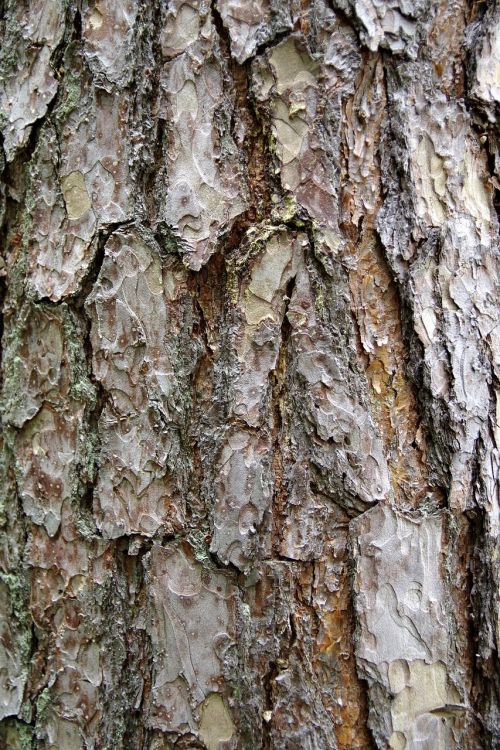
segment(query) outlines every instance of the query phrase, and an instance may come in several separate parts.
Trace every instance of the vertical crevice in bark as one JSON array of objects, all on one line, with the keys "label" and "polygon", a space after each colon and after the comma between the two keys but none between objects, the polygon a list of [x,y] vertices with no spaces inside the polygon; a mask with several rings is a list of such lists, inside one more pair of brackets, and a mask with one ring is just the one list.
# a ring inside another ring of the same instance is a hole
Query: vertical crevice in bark
[{"label": "vertical crevice in bark", "polygon": [[227,272],[223,252],[219,250],[199,272],[192,275],[190,282],[196,317],[193,332],[201,343],[197,365],[192,377],[193,389],[193,402],[189,432],[193,455],[193,473],[190,490],[189,514],[191,528],[200,532],[209,546],[211,541],[210,528],[210,516],[213,505],[213,492],[214,464],[218,439],[218,433],[227,414],[227,397],[228,385],[223,381],[227,368],[223,361],[229,351],[226,333],[228,325],[229,305]]},{"label": "vertical crevice in bark", "polygon": [[139,7],[139,17],[137,27],[138,60],[140,64],[134,78],[133,112],[135,128],[137,129],[138,155],[134,165],[137,183],[143,188],[137,191],[135,198],[137,216],[156,233],[156,238],[165,253],[173,250],[170,231],[160,219],[161,211],[160,201],[163,193],[159,187],[160,180],[165,178],[165,152],[168,133],[168,124],[161,112],[161,87],[162,59],[160,37],[164,21],[161,2],[140,2]]},{"label": "vertical crevice in bark", "polygon": [[475,507],[470,510],[468,514],[471,533],[470,556],[468,562],[470,574],[470,601],[469,608],[472,626],[470,650],[473,660],[471,695],[473,705],[483,729],[485,746],[495,749],[499,746],[498,739],[500,684],[498,667],[499,661],[497,634],[492,626],[498,617],[498,598],[491,583],[498,580],[498,574],[491,562],[496,556],[495,543],[491,537],[488,521],[483,505],[485,493],[478,467],[475,479]]},{"label": "vertical crevice in bark", "polygon": [[271,432],[272,433],[273,493],[270,511],[270,525],[272,529],[272,557],[278,560],[281,556],[281,530],[287,501],[290,471],[290,459],[288,455],[287,444],[290,439],[290,425],[287,416],[289,409],[287,405],[287,391],[286,386],[288,379],[287,364],[289,356],[289,345],[291,333],[291,327],[287,317],[288,303],[292,296],[296,278],[291,278],[284,293],[286,304],[281,326],[279,347],[276,366],[270,376],[271,386],[271,392],[270,399],[273,409]]}]

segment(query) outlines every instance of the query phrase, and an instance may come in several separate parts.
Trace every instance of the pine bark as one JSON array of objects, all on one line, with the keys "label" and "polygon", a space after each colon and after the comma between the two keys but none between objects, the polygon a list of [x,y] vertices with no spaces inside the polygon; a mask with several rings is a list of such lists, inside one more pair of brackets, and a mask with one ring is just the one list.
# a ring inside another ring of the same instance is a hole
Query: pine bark
[{"label": "pine bark", "polygon": [[2,387],[0,554],[0,746],[14,750],[236,750],[481,750],[500,747],[499,588],[498,188],[500,157],[500,7],[495,3],[454,0],[81,0],[3,0],[0,11]]}]

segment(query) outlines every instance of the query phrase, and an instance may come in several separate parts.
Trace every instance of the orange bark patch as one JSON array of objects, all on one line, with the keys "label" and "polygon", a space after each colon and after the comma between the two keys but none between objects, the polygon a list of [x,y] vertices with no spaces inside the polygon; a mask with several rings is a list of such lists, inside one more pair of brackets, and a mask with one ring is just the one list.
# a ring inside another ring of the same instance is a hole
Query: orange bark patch
[{"label": "orange bark patch", "polygon": [[385,446],[395,494],[401,503],[417,505],[419,500],[429,492],[429,488],[424,460],[425,447],[420,433],[416,398],[404,372],[407,356],[401,330],[399,302],[396,288],[374,234],[369,230],[362,237],[356,253],[356,268],[350,272],[350,287],[354,304],[354,309],[359,328],[361,343],[368,362],[366,373],[372,389],[372,407],[376,415]]}]

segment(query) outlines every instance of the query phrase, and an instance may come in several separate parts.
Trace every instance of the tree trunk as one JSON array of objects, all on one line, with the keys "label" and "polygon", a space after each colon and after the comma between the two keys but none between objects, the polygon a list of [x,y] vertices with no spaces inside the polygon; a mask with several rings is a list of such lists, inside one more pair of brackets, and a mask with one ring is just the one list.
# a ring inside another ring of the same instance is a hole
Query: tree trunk
[{"label": "tree trunk", "polygon": [[499,556],[498,225],[494,207],[500,160],[500,5],[463,0],[194,0],[3,0],[1,26],[3,397],[0,593],[0,746],[13,750],[163,750],[167,748],[323,750],[480,750],[500,747]]}]

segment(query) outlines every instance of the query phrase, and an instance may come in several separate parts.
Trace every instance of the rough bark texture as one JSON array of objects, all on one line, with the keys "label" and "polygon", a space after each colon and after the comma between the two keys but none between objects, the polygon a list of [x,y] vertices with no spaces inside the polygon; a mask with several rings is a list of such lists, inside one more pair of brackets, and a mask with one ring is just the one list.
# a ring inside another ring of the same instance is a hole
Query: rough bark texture
[{"label": "rough bark texture", "polygon": [[493,3],[458,0],[213,0],[4,0],[0,4],[0,123],[2,134],[2,479],[0,593],[0,746],[14,750],[164,750],[168,748],[330,750],[480,750],[500,747],[499,558],[498,224],[494,206],[500,160],[500,7]]}]

